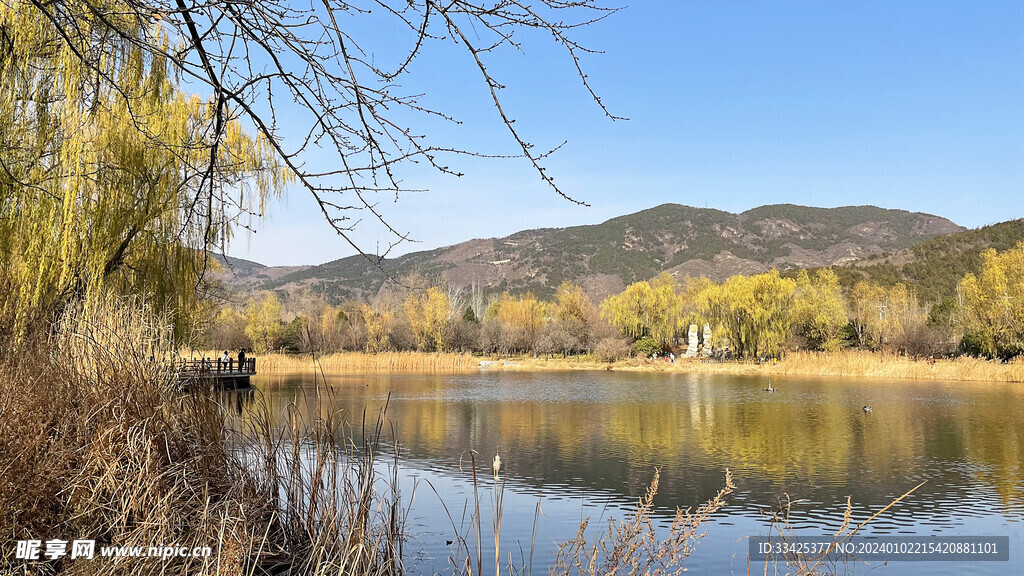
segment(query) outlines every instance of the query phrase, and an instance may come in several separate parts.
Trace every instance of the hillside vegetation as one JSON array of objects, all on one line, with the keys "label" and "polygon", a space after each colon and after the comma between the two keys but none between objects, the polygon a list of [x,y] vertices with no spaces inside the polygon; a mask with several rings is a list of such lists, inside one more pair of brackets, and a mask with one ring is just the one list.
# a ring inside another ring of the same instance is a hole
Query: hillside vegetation
[{"label": "hillside vegetation", "polygon": [[[472,240],[452,246],[407,255],[384,262],[384,268],[395,278],[416,272],[431,277],[444,276],[451,285],[466,288],[475,283],[490,293],[530,291],[542,298],[550,298],[561,283],[567,280],[580,285],[596,300],[621,291],[629,284],[668,272],[681,279],[687,276],[705,276],[718,282],[736,274],[752,274],[769,270],[828,266],[906,249],[921,241],[964,230],[949,220],[926,214],[864,206],[833,208],[815,208],[784,204],[759,207],[740,214],[673,204],[665,204],[594,225],[523,231],[503,238]],[[224,281],[245,291],[264,289],[288,293],[306,289],[334,304],[353,298],[369,298],[377,293],[386,278],[366,257],[354,256],[311,267],[261,267],[242,261]]]},{"label": "hillside vegetation", "polygon": [[955,297],[958,282],[968,273],[978,271],[982,262],[982,252],[990,248],[1001,252],[1013,248],[1020,242],[1024,241],[1024,218],[939,237],[916,244],[910,248],[896,253],[871,257],[846,265],[832,267],[844,287],[851,288],[859,281],[868,280],[889,287],[901,282],[912,288],[922,302],[945,305]]}]

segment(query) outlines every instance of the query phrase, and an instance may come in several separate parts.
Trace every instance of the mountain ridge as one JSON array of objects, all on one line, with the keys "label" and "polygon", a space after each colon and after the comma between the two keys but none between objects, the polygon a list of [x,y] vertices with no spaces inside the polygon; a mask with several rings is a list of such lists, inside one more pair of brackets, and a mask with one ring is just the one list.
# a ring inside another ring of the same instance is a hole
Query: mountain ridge
[{"label": "mountain ridge", "polygon": [[[948,219],[926,213],[861,206],[826,208],[781,204],[760,206],[740,213],[668,203],[589,225],[524,230],[502,237],[471,240],[430,250],[415,252],[384,261],[383,266],[394,277],[416,272],[431,276],[445,276],[450,283],[463,287],[475,283],[490,291],[530,291],[547,298],[564,279],[579,283],[592,297],[601,298],[621,290],[627,283],[650,278],[665,270],[680,277],[703,275],[719,280],[737,273],[750,274],[773,268],[807,268],[838,265],[905,249],[925,240],[966,230]],[[268,267],[255,262],[229,258],[223,260],[235,273],[222,275],[225,284],[242,291],[271,290],[291,291],[306,288],[332,302],[375,295],[386,278],[366,257],[355,255],[313,266]]]}]

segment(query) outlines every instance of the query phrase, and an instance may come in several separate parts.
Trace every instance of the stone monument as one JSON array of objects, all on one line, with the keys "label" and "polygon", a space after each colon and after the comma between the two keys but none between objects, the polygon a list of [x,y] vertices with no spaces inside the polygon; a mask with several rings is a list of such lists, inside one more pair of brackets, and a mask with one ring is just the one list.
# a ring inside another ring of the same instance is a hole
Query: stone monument
[{"label": "stone monument", "polygon": [[711,327],[708,323],[705,323],[702,333],[702,337],[703,345],[701,351],[701,355],[704,357],[710,357],[713,343]]},{"label": "stone monument", "polygon": [[688,339],[688,345],[684,357],[693,358],[697,356],[698,335],[696,323],[689,326]]}]

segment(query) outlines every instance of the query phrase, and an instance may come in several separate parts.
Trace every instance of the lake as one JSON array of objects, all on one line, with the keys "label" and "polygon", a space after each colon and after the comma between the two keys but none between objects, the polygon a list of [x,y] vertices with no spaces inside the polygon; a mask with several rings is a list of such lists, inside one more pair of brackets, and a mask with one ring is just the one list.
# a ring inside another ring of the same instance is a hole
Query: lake
[{"label": "lake", "polygon": [[[769,381],[765,377],[610,372],[485,372],[465,375],[355,375],[301,376],[258,376],[254,381],[258,393],[237,399],[239,412],[246,415],[254,402],[265,402],[279,418],[289,401],[312,418],[317,395],[348,414],[357,435],[364,408],[371,422],[390,394],[388,415],[401,447],[400,474],[404,499],[412,499],[405,559],[412,573],[450,572],[448,545],[457,530],[466,533],[465,507],[473,499],[468,454],[475,449],[485,481],[481,501],[485,527],[490,529],[491,483],[488,472],[494,454],[499,452],[507,477],[502,525],[502,555],[512,552],[516,563],[527,564],[536,516],[535,574],[545,574],[556,543],[572,538],[582,517],[592,517],[591,528],[606,529],[608,517],[622,518],[644,492],[658,467],[662,476],[656,502],[660,518],[670,519],[676,507],[699,506],[723,486],[725,468],[732,469],[736,488],[685,565],[691,573],[746,574],[747,536],[768,534],[767,514],[788,497],[794,501],[789,522],[799,535],[816,536],[833,532],[841,525],[847,497],[852,500],[854,521],[863,520],[923,481],[920,489],[867,526],[868,535],[985,535],[1010,537],[1010,562],[891,562],[880,573],[909,574],[1000,574],[1024,571],[1024,386],[1019,384],[841,380],[813,378],[770,378],[777,392],[763,392]],[[863,573],[882,562],[860,563],[840,569],[840,573]],[[484,556],[494,553],[489,534],[484,531]],[[763,564],[751,563],[751,573],[763,572]]]}]

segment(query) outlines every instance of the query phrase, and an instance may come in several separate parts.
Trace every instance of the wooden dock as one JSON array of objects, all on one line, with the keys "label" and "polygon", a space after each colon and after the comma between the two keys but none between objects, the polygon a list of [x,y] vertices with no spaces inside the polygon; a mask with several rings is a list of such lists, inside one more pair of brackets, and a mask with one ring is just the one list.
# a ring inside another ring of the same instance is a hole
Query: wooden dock
[{"label": "wooden dock", "polygon": [[227,363],[220,360],[185,360],[180,362],[177,367],[178,378],[185,386],[208,382],[212,384],[215,389],[229,390],[249,388],[251,384],[249,379],[256,374],[256,358],[247,358],[241,366],[235,359],[230,359]]}]

